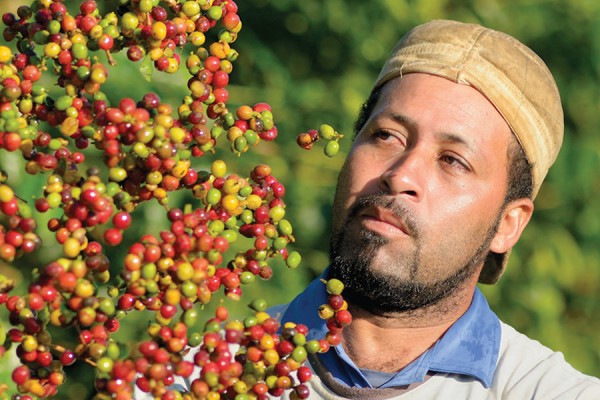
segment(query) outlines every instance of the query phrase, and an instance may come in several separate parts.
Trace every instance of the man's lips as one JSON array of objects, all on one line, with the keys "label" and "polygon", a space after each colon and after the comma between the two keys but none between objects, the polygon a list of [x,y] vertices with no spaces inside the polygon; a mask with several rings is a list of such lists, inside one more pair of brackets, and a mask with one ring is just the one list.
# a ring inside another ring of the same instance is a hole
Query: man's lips
[{"label": "man's lips", "polygon": [[379,207],[368,207],[358,214],[361,220],[368,228],[376,231],[393,235],[409,235],[409,232],[402,220],[389,210]]}]

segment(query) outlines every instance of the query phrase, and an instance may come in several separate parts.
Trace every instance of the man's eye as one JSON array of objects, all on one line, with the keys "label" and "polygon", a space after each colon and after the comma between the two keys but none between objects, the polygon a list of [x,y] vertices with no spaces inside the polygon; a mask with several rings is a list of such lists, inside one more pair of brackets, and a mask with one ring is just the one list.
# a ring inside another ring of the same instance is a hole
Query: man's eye
[{"label": "man's eye", "polygon": [[467,166],[463,161],[456,157],[451,155],[441,155],[440,160],[450,166],[463,169],[468,170]]},{"label": "man's eye", "polygon": [[376,139],[384,141],[389,139],[393,136],[388,132],[379,130],[381,131],[376,131],[373,135]]}]

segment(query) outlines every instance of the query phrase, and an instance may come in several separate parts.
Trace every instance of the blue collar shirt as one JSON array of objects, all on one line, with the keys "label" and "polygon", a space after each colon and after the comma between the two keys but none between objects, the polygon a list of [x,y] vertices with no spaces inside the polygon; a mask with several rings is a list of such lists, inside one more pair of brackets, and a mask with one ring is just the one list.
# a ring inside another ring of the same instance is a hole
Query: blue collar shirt
[{"label": "blue collar shirt", "polygon": [[[424,381],[427,374],[438,373],[449,373],[470,376],[481,382],[487,389],[491,384],[499,353],[501,329],[498,317],[494,314],[480,290],[476,289],[470,307],[447,331],[438,341],[418,358],[397,373],[386,376],[379,388],[398,387]],[[323,339],[327,331],[326,323],[318,315],[318,307],[327,302],[327,295],[324,284],[319,280],[327,276],[325,271],[320,277],[316,279],[286,307],[273,307],[269,312],[274,316],[279,311],[283,312],[281,319],[282,324],[286,322],[303,323],[310,329],[306,339]],[[366,388],[374,387],[367,379],[362,371],[356,366],[345,352],[342,345],[333,347],[326,353],[320,355],[321,362],[339,382],[351,387]],[[373,371],[369,373],[379,374]]]}]

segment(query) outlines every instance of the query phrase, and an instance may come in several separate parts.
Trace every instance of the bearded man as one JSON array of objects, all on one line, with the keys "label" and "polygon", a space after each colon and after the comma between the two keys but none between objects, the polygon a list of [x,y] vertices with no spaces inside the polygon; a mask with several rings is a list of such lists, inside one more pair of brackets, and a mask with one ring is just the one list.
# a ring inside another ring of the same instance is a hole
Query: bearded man
[{"label": "bearded man", "polygon": [[[400,40],[383,68],[357,122],[355,141],[340,173],[334,202],[330,256],[332,262],[320,278],[339,278],[346,286],[344,293],[354,320],[343,332],[342,342],[326,353],[308,357],[315,376],[310,380],[311,399],[600,399],[600,381],[574,370],[561,355],[522,335],[498,319],[477,287],[478,283],[494,284],[502,275],[511,249],[532,217],[534,199],[561,146],[563,135],[563,113],[557,85],[545,64],[533,51],[509,35],[474,24],[437,20],[416,27]],[[310,328],[308,339],[325,337],[326,325],[313,311],[328,299],[323,284],[317,279],[289,304],[271,309],[285,322],[303,323]]]}]

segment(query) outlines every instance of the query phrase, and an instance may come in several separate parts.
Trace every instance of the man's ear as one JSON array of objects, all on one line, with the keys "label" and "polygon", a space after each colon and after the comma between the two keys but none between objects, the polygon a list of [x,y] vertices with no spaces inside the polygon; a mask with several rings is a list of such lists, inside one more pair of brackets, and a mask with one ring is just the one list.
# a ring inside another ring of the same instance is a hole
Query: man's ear
[{"label": "man's ear", "polygon": [[510,250],[518,241],[524,229],[530,220],[533,212],[534,206],[531,199],[524,198],[515,200],[507,204],[501,215],[501,219],[498,226],[498,230],[490,246],[490,251],[495,253],[502,254]]}]

